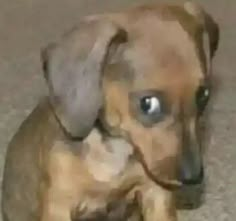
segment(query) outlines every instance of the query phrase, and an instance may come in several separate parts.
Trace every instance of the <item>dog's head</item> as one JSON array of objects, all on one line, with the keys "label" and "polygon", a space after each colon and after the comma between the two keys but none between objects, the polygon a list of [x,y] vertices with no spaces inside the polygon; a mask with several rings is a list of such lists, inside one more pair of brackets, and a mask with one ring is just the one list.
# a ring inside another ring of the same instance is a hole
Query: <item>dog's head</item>
[{"label": "dog's head", "polygon": [[203,171],[202,166],[201,149],[198,134],[198,121],[207,103],[210,94],[209,81],[211,69],[211,61],[218,44],[218,27],[210,16],[198,6],[192,3],[187,3],[182,6],[165,6],[139,7],[129,11],[106,16],[97,16],[88,18],[81,22],[80,26],[67,34],[58,42],[49,46],[42,54],[46,80],[50,90],[50,96],[56,115],[66,132],[73,137],[82,138],[87,136],[98,119],[111,136],[121,136],[128,140],[136,149],[145,168],[152,177],[168,183],[174,180],[183,183],[195,183],[201,181]]}]

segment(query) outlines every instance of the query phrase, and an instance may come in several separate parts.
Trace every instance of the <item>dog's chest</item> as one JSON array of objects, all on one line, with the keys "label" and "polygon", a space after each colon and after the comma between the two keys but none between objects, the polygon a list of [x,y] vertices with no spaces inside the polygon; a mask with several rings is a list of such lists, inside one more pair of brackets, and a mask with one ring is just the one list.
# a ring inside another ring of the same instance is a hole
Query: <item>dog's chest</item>
[{"label": "dog's chest", "polygon": [[103,141],[98,131],[94,130],[89,137],[87,141],[90,147],[90,150],[86,157],[85,161],[88,167],[89,171],[97,181],[104,182],[110,182],[114,180],[120,174],[124,172],[128,165],[130,158],[133,153],[133,149],[131,145],[130,145],[122,139],[110,139],[106,141]]}]

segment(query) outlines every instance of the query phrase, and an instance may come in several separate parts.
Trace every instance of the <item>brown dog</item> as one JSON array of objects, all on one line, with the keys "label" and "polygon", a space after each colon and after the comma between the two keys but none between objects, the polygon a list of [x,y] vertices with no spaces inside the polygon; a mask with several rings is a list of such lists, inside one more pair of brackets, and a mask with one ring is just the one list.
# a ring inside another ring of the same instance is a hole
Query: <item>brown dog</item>
[{"label": "brown dog", "polygon": [[50,96],[41,102],[22,125],[10,144],[6,158],[3,186],[2,206],[4,221],[45,221],[118,220],[177,221],[176,211],[171,188],[186,184],[201,183],[203,176],[203,171],[198,131],[198,121],[207,103],[209,96],[209,80],[211,69],[211,61],[218,44],[218,28],[213,19],[198,6],[192,3],[186,3],[180,6],[170,5],[157,5],[137,7],[124,12],[87,17],[74,29],[68,33],[58,42],[50,45],[42,54],[45,78],[50,90]]}]

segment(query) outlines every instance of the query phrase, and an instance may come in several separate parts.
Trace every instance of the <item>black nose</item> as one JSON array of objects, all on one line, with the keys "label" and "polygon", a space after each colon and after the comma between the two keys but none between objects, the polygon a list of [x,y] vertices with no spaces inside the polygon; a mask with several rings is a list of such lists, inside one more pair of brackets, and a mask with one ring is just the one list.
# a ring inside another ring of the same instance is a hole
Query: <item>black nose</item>
[{"label": "black nose", "polygon": [[204,176],[204,170],[202,166],[201,169],[197,170],[189,170],[185,168],[185,169],[181,171],[180,179],[182,183],[182,184],[187,185],[194,185],[201,184],[203,182]]}]

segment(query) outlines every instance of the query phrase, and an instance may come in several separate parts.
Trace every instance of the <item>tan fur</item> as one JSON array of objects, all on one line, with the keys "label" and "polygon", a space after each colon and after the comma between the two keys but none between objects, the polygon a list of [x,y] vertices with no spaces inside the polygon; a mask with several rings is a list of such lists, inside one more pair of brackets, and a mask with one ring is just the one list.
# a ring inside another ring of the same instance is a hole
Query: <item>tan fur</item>
[{"label": "tan fur", "polygon": [[[198,126],[196,108],[193,104],[198,87],[204,82],[209,74],[212,51],[216,50],[216,39],[213,44],[209,44],[213,35],[208,38],[208,46],[202,46],[202,28],[206,32],[204,24],[205,13],[191,2],[184,6],[160,5],[142,6],[122,12],[88,17],[87,20],[109,21],[121,28],[128,34],[127,41],[110,52],[113,56],[106,64],[102,83],[104,99],[104,105],[99,119],[106,132],[98,127],[94,128],[83,141],[72,139],[62,128],[48,98],[41,102],[22,125],[10,144],[7,152],[3,183],[3,199],[2,208],[4,221],[68,221],[97,220],[164,221],[176,221],[177,217],[174,197],[171,189],[166,187],[178,187],[181,183],[178,177],[178,171],[185,145],[184,138],[187,133],[194,145],[198,143],[196,132]],[[143,126],[135,117],[130,108],[129,97],[131,92],[153,89],[165,92],[166,101],[170,107],[170,113],[160,122],[152,127]],[[75,47],[81,47],[81,42],[77,42],[75,37]],[[91,46],[85,39],[85,49],[87,42]]]}]

